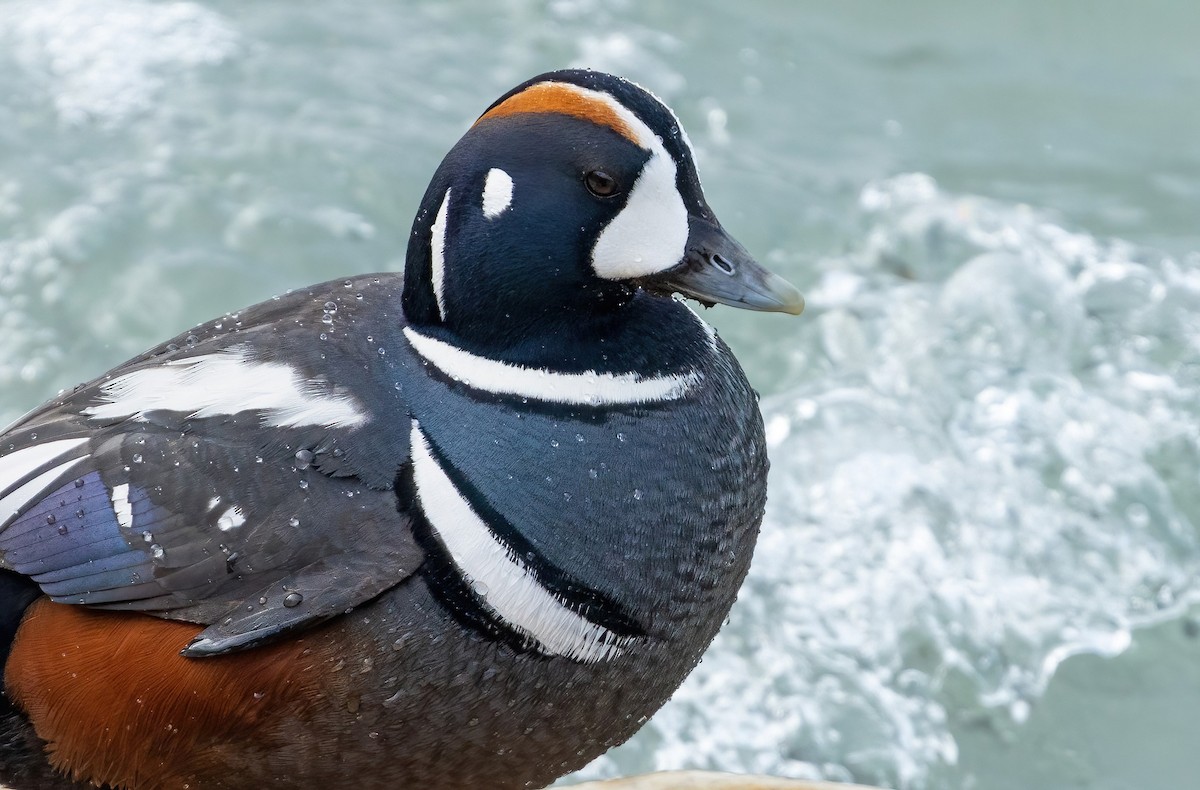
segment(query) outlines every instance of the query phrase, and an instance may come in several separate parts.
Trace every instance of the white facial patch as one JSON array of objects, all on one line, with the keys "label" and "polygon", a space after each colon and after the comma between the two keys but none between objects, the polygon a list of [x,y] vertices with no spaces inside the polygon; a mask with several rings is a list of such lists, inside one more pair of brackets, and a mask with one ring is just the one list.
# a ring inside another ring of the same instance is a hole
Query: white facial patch
[{"label": "white facial patch", "polygon": [[444,319],[446,315],[444,291],[445,263],[445,247],[448,206],[452,190],[447,189],[432,225],[430,242],[431,250],[431,278],[440,318]]},{"label": "white facial patch", "polygon": [[[674,160],[665,149],[662,139],[633,113],[609,94],[559,82],[562,88],[572,90],[589,100],[604,103],[616,114],[632,133],[637,143],[652,154],[631,188],[624,207],[601,232],[592,251],[592,267],[598,277],[615,280],[635,278],[661,272],[678,264],[685,254],[688,235],[688,213],[676,183],[677,168]],[[691,147],[684,135],[684,144]]]},{"label": "white facial patch", "polygon": [[146,412],[159,411],[182,412],[190,418],[229,416],[250,411],[263,411],[263,425],[275,427],[297,427],[305,425],[351,428],[364,424],[368,418],[354,397],[337,389],[328,395],[311,392],[307,381],[294,369],[281,363],[250,361],[238,348],[227,351],[174,360],[121,375],[105,383],[101,389],[101,404],[85,408],[82,413],[96,419],[110,420],[128,418],[142,421]]},{"label": "white facial patch", "polygon": [[612,280],[631,279],[664,271],[678,265],[685,255],[688,236],[688,213],[675,182],[676,168],[673,160],[658,143],[658,149],[646,163],[634,184],[622,209],[601,232],[592,250],[592,268],[599,277]]},{"label": "white facial patch", "polygon": [[543,586],[529,567],[499,540],[457,489],[437,461],[419,424],[414,419],[411,434],[412,458],[417,495],[422,511],[459,572],[491,612],[515,631],[528,638],[543,654],[563,656],[579,662],[593,663],[620,655],[633,638],[620,636],[590,621],[568,608],[554,593]]},{"label": "white facial patch", "polygon": [[[423,335],[411,327],[404,327],[404,334],[416,352],[447,376],[474,389],[500,395],[523,397],[547,402],[578,405],[604,405],[635,404],[667,401],[682,398],[703,379],[699,370],[683,374],[643,377],[635,373],[613,373],[590,371],[579,373],[566,373],[517,365],[476,355],[440,340]],[[710,336],[710,344],[716,343]]]},{"label": "white facial patch", "polygon": [[482,199],[482,207],[484,215],[487,219],[494,219],[504,212],[511,205],[513,193],[513,180],[504,170],[493,168],[487,172]]}]

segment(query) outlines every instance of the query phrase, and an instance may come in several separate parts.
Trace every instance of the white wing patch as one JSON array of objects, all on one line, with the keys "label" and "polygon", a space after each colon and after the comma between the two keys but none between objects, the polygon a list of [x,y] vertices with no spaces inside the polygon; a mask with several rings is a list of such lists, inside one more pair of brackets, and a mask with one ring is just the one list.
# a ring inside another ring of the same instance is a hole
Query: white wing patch
[{"label": "white wing patch", "polygon": [[446,316],[446,309],[444,291],[445,265],[445,247],[448,206],[452,190],[448,189],[444,196],[432,226],[430,243],[431,251],[431,276],[434,293],[440,316],[443,320]]},{"label": "white wing patch", "polygon": [[0,457],[0,492],[5,491],[40,467],[87,442],[86,437],[51,441],[24,448]]},{"label": "white wing patch", "polygon": [[87,443],[88,439],[80,438],[54,440],[20,449],[0,457],[0,529],[5,526],[58,479],[77,464],[84,460],[86,456],[75,457],[33,476],[39,469]]},{"label": "white wing patch", "polygon": [[553,593],[542,586],[529,568],[496,538],[488,526],[474,511],[438,464],[418,423],[414,419],[411,436],[414,475],[419,501],[427,519],[461,574],[482,598],[488,608],[511,628],[532,640],[541,652],[590,663],[619,656],[634,638],[620,636],[586,619],[568,608]]},{"label": "white wing patch", "polygon": [[566,373],[526,367],[478,356],[440,340],[423,335],[411,327],[404,327],[404,334],[416,352],[446,375],[472,388],[495,394],[573,405],[602,405],[633,404],[666,401],[682,398],[703,379],[700,371],[664,376],[642,377],[634,373],[605,373],[594,371],[579,373]]},{"label": "white wing patch", "polygon": [[513,181],[507,172],[498,168],[492,168],[487,172],[482,199],[482,207],[485,218],[494,219],[504,212],[511,205],[513,194]]},{"label": "white wing patch", "polygon": [[103,403],[85,408],[82,413],[96,419],[144,419],[145,413],[160,410],[186,413],[190,418],[204,418],[237,414],[249,411],[263,411],[263,424],[273,427],[297,427],[307,425],[331,427],[358,427],[368,420],[354,397],[337,390],[330,394],[319,394],[309,391],[306,380],[293,368],[276,362],[251,361],[235,348],[234,350],[168,361],[158,366],[138,370],[118,376],[103,385],[101,392]]},{"label": "white wing patch", "polygon": [[246,519],[243,513],[239,507],[235,505],[229,508],[218,518],[217,523],[218,528],[222,531],[229,531],[241,526],[245,523]]},{"label": "white wing patch", "polygon": [[120,526],[127,529],[131,529],[133,525],[133,517],[131,504],[129,500],[129,483],[123,483],[113,486],[110,497],[117,520]]},{"label": "white wing patch", "polygon": [[59,478],[76,465],[84,460],[85,456],[67,461],[42,473],[31,480],[5,495],[0,502],[0,528],[6,526],[28,505],[43,496],[47,491]]}]

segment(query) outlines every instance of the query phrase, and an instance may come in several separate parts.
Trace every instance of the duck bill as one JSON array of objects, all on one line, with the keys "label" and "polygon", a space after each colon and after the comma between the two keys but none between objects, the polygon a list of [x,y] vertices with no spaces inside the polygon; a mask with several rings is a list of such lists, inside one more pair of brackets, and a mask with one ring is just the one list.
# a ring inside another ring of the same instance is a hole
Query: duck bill
[{"label": "duck bill", "polygon": [[743,309],[799,315],[805,306],[802,295],[792,284],[758,264],[743,247],[722,228],[710,220],[692,216],[689,221],[689,234],[685,256],[680,264],[663,272],[640,279],[637,283],[649,292],[664,295],[678,293],[708,306],[719,303]]}]

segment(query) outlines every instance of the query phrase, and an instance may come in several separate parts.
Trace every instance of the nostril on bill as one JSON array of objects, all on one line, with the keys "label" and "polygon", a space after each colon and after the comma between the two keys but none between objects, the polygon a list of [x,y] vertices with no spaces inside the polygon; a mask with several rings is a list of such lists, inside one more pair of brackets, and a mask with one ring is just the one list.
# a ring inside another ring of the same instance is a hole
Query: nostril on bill
[{"label": "nostril on bill", "polygon": [[736,268],[733,263],[719,253],[711,253],[708,258],[709,263],[725,275],[732,276],[736,273]]}]

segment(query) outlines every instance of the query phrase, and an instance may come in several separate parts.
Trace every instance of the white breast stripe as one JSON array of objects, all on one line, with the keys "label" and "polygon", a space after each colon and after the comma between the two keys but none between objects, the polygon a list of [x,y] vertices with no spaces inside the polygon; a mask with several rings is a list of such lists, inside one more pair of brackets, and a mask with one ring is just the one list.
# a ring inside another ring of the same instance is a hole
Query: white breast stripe
[{"label": "white breast stripe", "polygon": [[0,457],[0,495],[45,464],[80,446],[88,441],[86,437],[55,440],[20,449]]},{"label": "white breast stripe", "polygon": [[512,629],[532,639],[541,652],[588,663],[597,662],[620,655],[633,638],[619,636],[571,611],[551,592],[542,586],[529,568],[495,537],[489,527],[473,510],[438,464],[418,423],[413,420],[411,439],[414,476],[422,511],[466,581],[482,594],[487,606]]},{"label": "white breast stripe", "polygon": [[435,298],[439,311],[439,316],[444,319],[446,315],[444,291],[445,261],[444,257],[445,247],[448,206],[452,190],[448,189],[444,196],[431,229],[431,275]]},{"label": "white breast stripe", "polygon": [[142,418],[146,412],[161,410],[183,412],[194,418],[204,418],[259,410],[264,413],[263,424],[274,427],[296,427],[304,425],[319,425],[327,427],[357,427],[368,420],[355,398],[339,390],[325,396],[306,391],[306,382],[295,369],[281,363],[249,361],[237,348],[228,351],[169,361],[159,366],[137,370],[117,377],[103,385],[102,398],[105,402],[82,410],[85,415],[98,419]]},{"label": "white breast stripe", "polygon": [[86,456],[72,459],[41,474],[4,496],[0,503],[0,529],[7,526],[25,507],[47,493],[47,489],[59,478],[74,466],[85,460]]},{"label": "white breast stripe", "polygon": [[492,168],[487,172],[482,199],[482,207],[485,218],[495,219],[510,206],[513,194],[513,180],[506,171],[496,168]]},{"label": "white breast stripe", "polygon": [[702,380],[701,372],[644,378],[632,373],[615,374],[592,371],[581,373],[566,373],[520,366],[475,355],[442,341],[421,334],[411,327],[404,327],[404,334],[418,354],[454,380],[462,382],[471,388],[495,394],[529,398],[556,403],[582,405],[636,404],[674,400],[683,397]]},{"label": "white breast stripe", "polygon": [[131,529],[133,523],[132,510],[128,495],[129,486],[126,482],[113,487],[111,494],[111,500],[117,520],[120,526],[127,529]]}]

